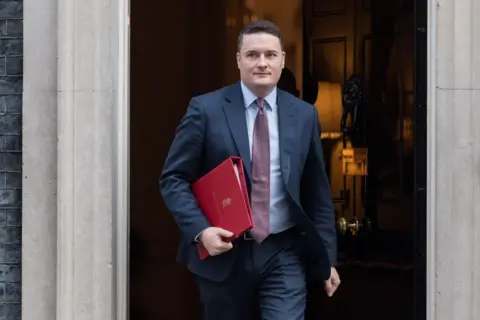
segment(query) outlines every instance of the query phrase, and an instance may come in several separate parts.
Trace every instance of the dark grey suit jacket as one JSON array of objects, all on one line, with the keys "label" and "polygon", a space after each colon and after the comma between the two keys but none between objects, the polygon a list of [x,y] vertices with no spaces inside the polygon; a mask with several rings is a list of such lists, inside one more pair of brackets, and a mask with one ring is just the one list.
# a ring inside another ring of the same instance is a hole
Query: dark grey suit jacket
[{"label": "dark grey suit jacket", "polygon": [[[203,261],[199,259],[194,240],[199,233],[210,225],[200,210],[190,188],[191,183],[208,172],[230,156],[241,156],[244,162],[248,188],[250,193],[251,164],[245,110],[240,82],[233,85],[193,98],[178,128],[165,163],[159,182],[160,190],[166,205],[172,214],[183,236],[178,250],[178,261],[187,265],[193,273],[213,281],[221,281],[227,277],[235,261],[235,248],[219,256],[210,257]],[[319,279],[327,279],[330,275],[330,267],[336,265],[336,238],[335,221],[332,198],[326,173],[320,138],[320,127],[315,107],[279,89],[277,98],[279,126],[281,170],[286,189],[289,205],[308,256],[309,274]]]}]

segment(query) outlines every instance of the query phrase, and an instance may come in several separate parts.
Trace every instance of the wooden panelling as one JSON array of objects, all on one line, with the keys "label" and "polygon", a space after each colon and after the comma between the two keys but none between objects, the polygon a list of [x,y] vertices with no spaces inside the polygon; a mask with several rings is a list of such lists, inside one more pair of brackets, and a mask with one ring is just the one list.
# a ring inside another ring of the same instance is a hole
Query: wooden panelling
[{"label": "wooden panelling", "polygon": [[313,4],[312,6],[314,15],[318,16],[322,15],[331,14],[341,13],[345,11],[346,11],[347,5],[347,0],[324,0],[320,1],[316,0],[311,0]]},{"label": "wooden panelling", "polygon": [[131,4],[132,17],[131,48],[131,196],[130,233],[131,237],[130,294],[131,320],[168,319],[201,319],[199,299],[191,273],[175,261],[176,251],[179,240],[179,231],[159,192],[157,182],[176,128],[187,107],[189,100],[193,95],[217,89],[223,83],[223,75],[219,66],[223,66],[226,36],[224,1],[194,1],[180,0],[169,3],[169,13],[159,18],[159,12],[167,8],[161,1],[133,0]]},{"label": "wooden panelling", "polygon": [[[329,0],[311,0],[304,3],[304,15],[306,30],[307,46],[305,50],[309,53],[307,67],[316,81],[322,81],[339,83],[343,86],[346,80],[353,74],[361,75],[364,68],[364,36],[370,34],[370,13],[363,8],[363,0],[345,0],[341,1]],[[362,216],[361,199],[361,188],[356,188],[357,196],[353,197],[353,185],[349,179],[345,186],[341,170],[341,160],[338,155],[342,147],[342,140],[337,140],[329,143],[325,147],[325,157],[329,159],[329,175],[333,197],[338,199],[344,188],[348,189],[352,198],[345,211],[348,216],[353,211],[354,205],[360,217]],[[357,201],[353,205],[355,197]]]},{"label": "wooden panelling", "polygon": [[372,40],[371,35],[366,35],[363,37],[362,44],[362,62],[361,73],[364,77],[365,78],[365,82],[368,83],[370,75],[371,69],[371,52]]},{"label": "wooden panelling", "polygon": [[314,40],[312,46],[312,54],[313,74],[317,81],[328,81],[343,84],[346,78],[347,58],[347,50],[346,37],[341,38],[326,39],[318,40]]}]

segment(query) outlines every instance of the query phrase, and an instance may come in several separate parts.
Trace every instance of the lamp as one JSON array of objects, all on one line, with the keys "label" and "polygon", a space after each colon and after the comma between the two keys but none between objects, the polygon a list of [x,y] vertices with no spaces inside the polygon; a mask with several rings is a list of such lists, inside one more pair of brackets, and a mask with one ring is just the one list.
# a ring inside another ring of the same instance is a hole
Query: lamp
[{"label": "lamp", "polygon": [[341,127],[340,129],[343,108],[342,105],[342,89],[341,84],[328,82],[318,82],[318,95],[315,103],[322,129],[322,139],[326,138],[337,139],[341,137]]}]

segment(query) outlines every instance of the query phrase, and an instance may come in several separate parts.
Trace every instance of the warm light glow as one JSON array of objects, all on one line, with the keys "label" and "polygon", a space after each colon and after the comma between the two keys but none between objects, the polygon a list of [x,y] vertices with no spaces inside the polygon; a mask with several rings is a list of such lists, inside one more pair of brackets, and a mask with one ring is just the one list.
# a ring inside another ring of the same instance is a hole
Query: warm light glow
[{"label": "warm light glow", "polygon": [[319,82],[318,85],[319,86],[318,97],[315,103],[315,106],[318,112],[319,118],[322,128],[322,134],[326,136],[337,136],[341,131],[342,105],[342,89],[341,85],[337,83]]}]

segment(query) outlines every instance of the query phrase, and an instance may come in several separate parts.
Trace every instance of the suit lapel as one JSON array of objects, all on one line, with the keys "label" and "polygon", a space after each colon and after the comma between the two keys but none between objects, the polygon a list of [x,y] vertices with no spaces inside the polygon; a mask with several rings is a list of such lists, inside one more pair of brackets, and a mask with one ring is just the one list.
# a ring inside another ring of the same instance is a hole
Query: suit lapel
[{"label": "suit lapel", "polygon": [[[238,152],[243,161],[247,177],[251,182],[251,159],[246,120],[244,103],[240,85],[241,84],[237,83],[226,90],[225,97],[226,101],[223,106],[223,110],[233,139]],[[295,108],[293,108],[293,99],[279,89],[277,95],[279,138],[280,158],[282,174],[285,184],[288,185],[290,170],[291,153],[295,142],[295,135],[297,131],[297,124],[295,116]]]},{"label": "suit lapel", "polygon": [[250,150],[246,120],[245,109],[241,88],[239,83],[230,87],[226,91],[225,96],[226,102],[223,106],[223,110],[226,117],[229,128],[239,154],[242,159],[247,176],[251,181],[251,159]]},{"label": "suit lapel", "polygon": [[279,130],[279,135],[280,159],[282,174],[285,183],[288,187],[288,182],[290,174],[291,153],[295,142],[295,135],[298,130],[295,115],[295,108],[293,108],[293,99],[280,90],[278,90],[277,103],[278,108]]}]

